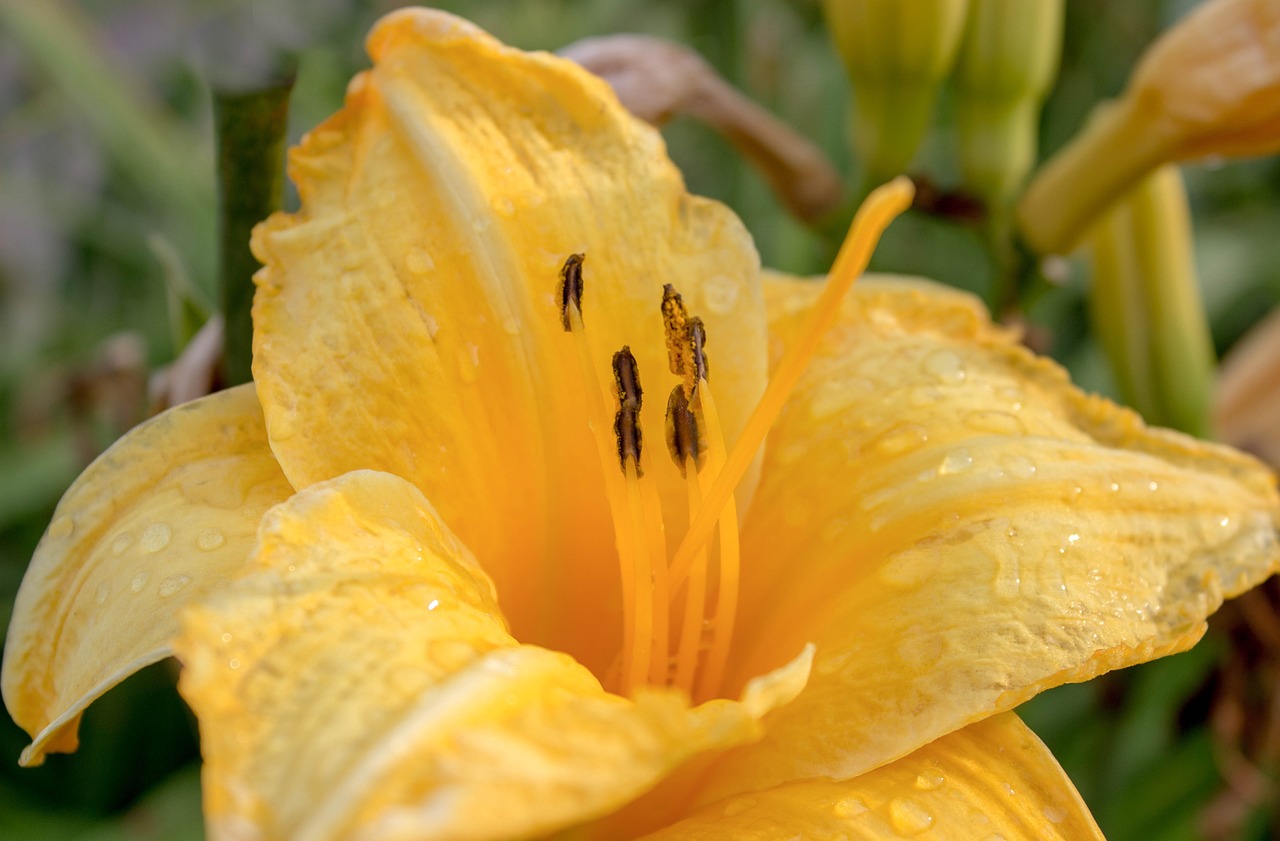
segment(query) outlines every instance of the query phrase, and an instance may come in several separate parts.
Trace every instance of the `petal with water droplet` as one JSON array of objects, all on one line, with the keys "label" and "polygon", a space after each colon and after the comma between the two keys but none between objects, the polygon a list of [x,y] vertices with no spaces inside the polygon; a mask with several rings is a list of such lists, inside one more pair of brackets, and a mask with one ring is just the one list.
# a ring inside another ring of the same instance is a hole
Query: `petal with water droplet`
[{"label": "petal with water droplet", "polygon": [[[717,405],[728,438],[735,438],[765,383],[765,325],[755,249],[738,219],[720,204],[688,195],[656,131],[627,114],[606,84],[566,59],[507,48],[470,24],[438,11],[400,10],[379,22],[367,41],[374,65],[351,84],[344,110],[312,131],[289,157],[302,201],[298,214],[274,216],[255,231],[253,248],[264,264],[255,301],[254,369],[275,449],[286,474],[300,487],[356,469],[375,468],[403,476],[422,489],[495,577],[512,628],[526,640],[572,652],[603,674],[620,643],[618,571],[599,559],[614,554],[614,543],[596,449],[587,425],[590,420],[572,342],[564,333],[556,298],[560,267],[571,253],[586,253],[584,317],[601,378],[610,380],[610,355],[625,344],[633,348],[647,387],[667,375],[667,354],[660,310],[663,282],[674,282],[707,326]],[[677,471],[654,471],[662,485],[668,536],[678,542],[687,513],[684,485]],[[661,441],[665,403],[648,399],[641,412],[647,440]],[[350,348],[340,358],[329,344]]]},{"label": "petal with water droplet", "polygon": [[1102,841],[1101,833],[1075,789],[1049,751],[1015,714],[1006,713],[964,728],[923,747],[904,758],[847,781],[801,780],[711,803],[664,829],[646,836],[641,841],[701,841],[728,837],[740,841],[773,841],[780,838],[845,838],[855,841],[879,839],[1002,837],[1043,841]]},{"label": "petal with water droplet", "polygon": [[[907,753],[933,738],[1017,704],[1044,689],[1183,649],[1194,643],[1221,602],[1267,578],[1280,562],[1276,536],[1280,507],[1273,478],[1259,463],[1234,451],[1143,424],[1136,414],[1074,388],[1061,368],[1025,349],[1012,332],[992,324],[975,298],[924,281],[861,280],[768,440],[761,482],[743,528],[742,600],[728,687],[776,665],[808,641],[816,644],[815,676],[801,699],[778,713],[761,745],[736,761],[753,766],[761,785],[796,776],[850,776]],[[794,281],[768,287],[776,335],[786,341],[805,314],[795,300],[816,295],[813,286]],[[850,379],[873,380],[875,387],[843,415],[817,420],[810,406]],[[1002,412],[1020,423],[971,423],[962,420],[984,412]],[[803,491],[805,518],[787,517],[787,502]],[[913,400],[923,381],[937,395],[931,404]]]},{"label": "petal with water droplet", "polygon": [[333,839],[533,837],[604,814],[634,799],[693,756],[757,737],[760,718],[801,691],[808,670],[807,658],[751,687],[740,702],[718,701],[695,708],[676,690],[646,690],[629,699],[607,694],[588,670],[563,653],[518,643],[507,631],[491,580],[416,488],[390,473],[358,471],[307,488],[265,515],[255,552],[238,578],[210,597],[187,608],[175,650],[184,667],[178,687],[200,720],[205,814],[212,837]]},{"label": "petal with water droplet", "polygon": [[140,668],[168,656],[179,607],[218,586],[242,565],[253,544],[261,511],[293,492],[267,446],[262,414],[251,384],[171,409],[128,433],[87,468],[62,498],[52,526],[38,546],[20,590],[9,629],[3,665],[3,694],[11,715],[35,740],[20,759],[25,765],[41,764],[45,753],[75,750],[80,713],[95,699]]}]

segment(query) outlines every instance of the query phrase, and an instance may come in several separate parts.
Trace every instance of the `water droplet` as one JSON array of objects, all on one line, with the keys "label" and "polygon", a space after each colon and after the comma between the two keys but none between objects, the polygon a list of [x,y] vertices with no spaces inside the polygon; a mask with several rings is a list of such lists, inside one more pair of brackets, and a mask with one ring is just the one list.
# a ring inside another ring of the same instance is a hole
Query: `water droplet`
[{"label": "water droplet", "polygon": [[997,572],[995,580],[995,591],[998,597],[1007,599],[1017,597],[1021,590],[1020,562],[1017,551],[1011,551],[997,558]]},{"label": "water droplet", "polygon": [[939,469],[940,474],[952,474],[962,472],[972,467],[973,463],[973,459],[970,451],[966,448],[958,448],[947,453]]},{"label": "water droplet", "polygon": [[883,432],[869,442],[869,447],[885,456],[893,456],[902,454],[916,449],[928,440],[928,433],[922,426],[906,423],[898,423]]},{"label": "water droplet", "polygon": [[239,669],[241,665],[241,661],[237,658],[231,658],[228,663],[229,668],[233,670]]},{"label": "water droplet", "polygon": [[1151,491],[1157,491],[1159,487],[1158,483],[1155,481],[1150,481],[1148,484],[1148,489]]},{"label": "water droplet", "polygon": [[438,599],[432,599],[427,606],[427,610],[430,611],[435,610],[440,604]]},{"label": "water droplet", "polygon": [[130,588],[132,592],[136,594],[142,591],[150,579],[151,575],[149,571],[144,570],[137,573],[132,579],[130,583]]},{"label": "water droplet", "polygon": [[1068,544],[1073,546],[1080,541],[1080,535],[1076,533],[1068,534],[1067,541]]},{"label": "water droplet", "polygon": [[95,601],[100,605],[104,604],[109,596],[111,591],[111,586],[107,582],[103,582],[98,585],[95,594]]},{"label": "water droplet", "polygon": [[945,777],[940,771],[935,768],[928,768],[919,774],[915,782],[916,787],[922,790],[935,790],[941,787],[945,784]]},{"label": "water droplet", "polygon": [[49,537],[56,539],[64,539],[70,537],[74,530],[74,521],[72,517],[68,515],[64,515],[55,519],[49,527],[48,532]]},{"label": "water droplet", "polygon": [[220,637],[221,641],[224,643],[229,643],[233,638],[232,634],[228,632],[224,632]]},{"label": "water droplet", "polygon": [[502,328],[508,335],[515,336],[520,333],[520,325],[519,320],[514,317],[503,319]]},{"label": "water droplet", "polygon": [[718,314],[726,314],[733,310],[736,305],[739,293],[739,285],[735,279],[725,275],[714,275],[705,280],[702,289],[702,296],[704,304],[708,310]]},{"label": "water droplet", "polygon": [[966,426],[977,431],[1001,435],[1022,435],[1026,433],[1025,424],[1016,416],[1008,412],[991,410],[971,412],[963,419]]},{"label": "water droplet", "polygon": [[480,362],[478,345],[468,342],[464,347],[458,351],[457,362],[460,377],[464,383],[473,384],[479,379],[479,368]]},{"label": "water droplet", "polygon": [[926,357],[922,365],[924,371],[946,382],[955,383],[964,380],[966,376],[964,363],[960,356],[950,350],[938,350]]},{"label": "water droplet", "polygon": [[1012,785],[1008,783],[1004,783],[1003,786],[1004,789],[1009,796],[1016,796],[1017,794],[1016,789]]},{"label": "water droplet", "polygon": [[1121,486],[1116,482],[1112,482],[1109,487],[1112,492],[1118,492]]},{"label": "water droplet", "polygon": [[931,827],[934,821],[934,816],[915,802],[905,798],[896,798],[889,805],[890,821],[896,831],[903,835],[918,835]]},{"label": "water droplet", "polygon": [[725,806],[723,813],[725,817],[731,817],[742,814],[753,808],[757,802],[754,798],[748,797],[741,797],[733,799]]},{"label": "water droplet", "polygon": [[221,530],[215,527],[211,527],[204,530],[198,535],[196,543],[198,548],[203,551],[212,551],[222,546],[225,542],[225,537]]},{"label": "water droplet", "polygon": [[1001,459],[1001,466],[1012,476],[1019,479],[1030,479],[1037,473],[1037,467],[1031,459],[1020,455],[1008,455]]},{"label": "water droplet", "polygon": [[159,595],[163,597],[168,597],[173,595],[190,583],[191,577],[187,575],[179,575],[169,576],[161,582],[158,589]]},{"label": "water droplet", "polygon": [[505,218],[511,218],[514,214],[516,209],[512,200],[505,196],[497,196],[492,200],[491,205],[496,214]]},{"label": "water droplet", "polygon": [[122,532],[115,537],[111,545],[111,550],[114,555],[119,555],[132,545],[134,539],[131,532]]},{"label": "water droplet", "polygon": [[842,798],[835,803],[833,811],[837,817],[848,819],[859,816],[869,810],[867,804],[859,798],[854,796],[851,796]]},{"label": "water droplet", "polygon": [[1224,516],[1219,519],[1219,523],[1220,527],[1226,528],[1230,525],[1231,521],[1229,516]]},{"label": "water droplet", "polygon": [[169,526],[163,523],[153,523],[143,531],[140,542],[142,548],[145,552],[152,553],[158,552],[167,546],[171,537],[171,530]]},{"label": "water droplet", "polygon": [[1042,811],[1045,817],[1050,823],[1059,824],[1063,822],[1067,816],[1067,810],[1052,804],[1043,807]]},{"label": "water droplet", "polygon": [[868,380],[857,378],[845,381],[828,381],[818,387],[810,401],[810,414],[816,420],[825,420],[855,408],[860,401],[874,390],[874,385]]}]

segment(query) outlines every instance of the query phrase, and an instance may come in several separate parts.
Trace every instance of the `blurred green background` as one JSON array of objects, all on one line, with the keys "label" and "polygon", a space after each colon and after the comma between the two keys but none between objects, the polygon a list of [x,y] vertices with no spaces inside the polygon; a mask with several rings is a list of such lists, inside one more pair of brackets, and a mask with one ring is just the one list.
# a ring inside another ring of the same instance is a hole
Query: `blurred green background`
[{"label": "blurred green background", "polygon": [[[232,87],[259,82],[290,53],[299,59],[288,132],[292,141],[338,107],[348,78],[367,63],[361,41],[371,22],[400,3],[371,0],[0,0],[0,623],[5,623],[26,563],[62,491],[98,451],[146,414],[146,375],[176,354],[169,297],[180,289],[194,302],[215,300],[214,151],[209,84]],[[1276,735],[1256,736],[1273,725],[1275,654],[1230,610],[1209,639],[1187,654],[1042,696],[1020,710],[1056,753],[1111,839],[1270,838],[1274,833]],[[88,710],[79,752],[26,771],[15,764],[27,736],[0,715],[0,839],[199,839],[198,747],[193,720],[173,690],[175,670],[162,663],[135,677]],[[820,145],[849,179],[856,170],[846,141],[848,85],[824,29],[818,0],[473,0],[444,4],[520,48],[554,49],[588,35],[632,31],[671,38],[695,47],[738,87]],[[1186,169],[1196,228],[1197,258],[1216,346],[1222,354],[1280,298],[1280,163],[1264,160]],[[1143,46],[1193,4],[1184,0],[1068,0],[1063,64],[1042,120],[1042,156],[1066,142],[1098,100],[1118,93]],[[700,125],[677,119],[663,131],[692,190],[725,201],[746,220],[768,265],[798,273],[823,272],[835,243],[789,217],[763,182],[722,139]],[[873,268],[931,276],[985,295],[994,269],[975,228],[914,213],[890,231]],[[1027,303],[1036,334],[1086,389],[1113,392],[1105,361],[1087,331],[1084,269],[1073,263],[1068,280]],[[937,125],[917,159],[917,170],[944,188],[956,180],[944,95]]]}]

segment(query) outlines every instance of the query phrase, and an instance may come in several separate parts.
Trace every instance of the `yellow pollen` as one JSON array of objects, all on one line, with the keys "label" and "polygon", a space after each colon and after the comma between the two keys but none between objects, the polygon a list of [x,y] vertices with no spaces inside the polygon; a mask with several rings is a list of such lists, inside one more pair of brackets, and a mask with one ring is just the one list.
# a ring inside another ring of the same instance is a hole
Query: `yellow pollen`
[{"label": "yellow pollen", "polygon": [[908,178],[901,176],[873,191],[858,211],[830,271],[825,289],[814,306],[798,340],[789,348],[771,378],[764,393],[709,490],[704,493],[703,504],[671,561],[668,586],[674,594],[689,576],[698,554],[706,544],[718,520],[724,522],[726,505],[809,362],[815,354],[823,337],[837,319],[842,300],[855,281],[865,270],[875,246],[888,225],[911,205],[915,189]]}]

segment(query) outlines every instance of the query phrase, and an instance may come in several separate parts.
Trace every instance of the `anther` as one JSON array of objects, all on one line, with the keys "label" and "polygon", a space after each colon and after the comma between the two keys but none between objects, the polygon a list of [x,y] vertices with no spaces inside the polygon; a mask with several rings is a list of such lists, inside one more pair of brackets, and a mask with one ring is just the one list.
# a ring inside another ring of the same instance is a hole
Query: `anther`
[{"label": "anther", "polygon": [[700,317],[696,317],[689,320],[688,325],[688,343],[695,385],[708,379],[708,366],[705,349],[707,339],[704,323]]},{"label": "anther", "polygon": [[683,377],[688,367],[687,361],[688,345],[688,319],[686,310],[681,296],[672,284],[665,284],[663,288],[663,297],[661,307],[663,317],[670,370],[672,374]]},{"label": "anther", "polygon": [[612,364],[615,378],[616,394],[619,404],[614,425],[620,465],[625,474],[630,461],[638,477],[643,476],[640,464],[642,437],[640,426],[640,411],[642,403],[642,395],[637,362],[627,345],[613,355]]},{"label": "anther", "polygon": [[565,331],[569,333],[572,329],[572,320],[570,314],[571,307],[578,310],[581,315],[581,301],[583,293],[583,275],[582,270],[585,254],[576,253],[570,255],[566,260],[561,270],[560,275],[561,321]]},{"label": "anther", "polygon": [[687,461],[693,461],[696,471],[701,471],[706,444],[701,440],[697,419],[685,394],[683,385],[677,385],[672,390],[669,397],[666,416],[666,434],[668,449],[672,459],[683,477],[687,475]]}]

